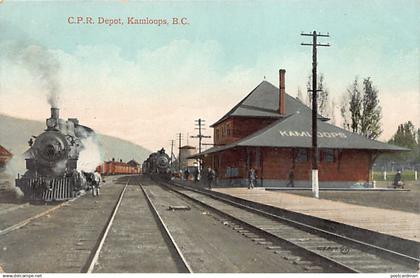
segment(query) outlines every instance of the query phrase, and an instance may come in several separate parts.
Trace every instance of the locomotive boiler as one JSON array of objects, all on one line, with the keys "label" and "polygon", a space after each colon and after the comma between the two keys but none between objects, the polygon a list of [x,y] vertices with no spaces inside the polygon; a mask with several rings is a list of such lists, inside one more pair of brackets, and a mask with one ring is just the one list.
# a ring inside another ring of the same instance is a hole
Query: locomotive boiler
[{"label": "locomotive boiler", "polygon": [[86,126],[80,125],[76,118],[70,118],[66,121],[59,118],[59,108],[51,108],[51,117],[46,120],[46,128],[44,132],[37,136],[33,136],[28,143],[30,147],[25,153],[26,167],[27,170],[23,176],[16,178],[16,186],[20,188],[24,194],[25,198],[33,200],[56,201],[60,201],[73,198],[83,190],[90,190],[91,184],[86,181],[85,175],[77,170],[77,165],[80,151],[84,148],[82,140],[94,135],[94,131]]}]

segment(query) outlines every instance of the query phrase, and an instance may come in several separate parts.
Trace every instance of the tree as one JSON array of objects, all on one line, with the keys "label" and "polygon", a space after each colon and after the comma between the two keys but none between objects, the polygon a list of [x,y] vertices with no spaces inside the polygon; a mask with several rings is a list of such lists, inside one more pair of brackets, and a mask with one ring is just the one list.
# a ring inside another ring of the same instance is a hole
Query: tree
[{"label": "tree", "polygon": [[343,128],[347,130],[351,130],[350,125],[351,127],[351,116],[349,107],[350,105],[350,95],[347,93],[343,94],[343,95],[341,99],[340,109],[340,113],[343,121],[342,124]]},{"label": "tree", "polygon": [[[325,117],[329,117],[330,115],[329,95],[329,91],[326,87],[324,83],[324,75],[320,74],[317,81],[317,86],[318,86],[317,90],[321,90],[316,93],[318,93],[317,97],[318,111],[319,114]],[[306,104],[310,107],[312,107],[312,77],[313,76],[309,75],[306,87],[308,92]]]},{"label": "tree", "polygon": [[416,156],[415,162],[419,164],[420,164],[420,127],[417,131],[417,141]]},{"label": "tree", "polygon": [[331,101],[330,116],[330,120],[331,124],[336,125],[336,103],[334,99],[332,100]]},{"label": "tree", "polygon": [[360,86],[359,86],[357,77],[356,77],[352,87],[347,91],[350,95],[350,99],[349,110],[351,114],[351,130],[355,133],[360,133],[361,120],[362,116],[362,100]]},{"label": "tree", "polygon": [[381,113],[381,108],[379,104],[378,91],[373,85],[369,77],[363,80],[363,103],[362,116],[360,124],[360,132],[365,136],[370,139],[376,139],[382,132],[381,125],[380,121],[382,116]]},{"label": "tree", "polygon": [[303,96],[301,89],[300,85],[299,87],[298,85],[298,90],[297,99],[301,101],[303,103],[304,103]]},{"label": "tree", "polygon": [[378,90],[373,85],[369,77],[364,79],[363,84],[363,88],[361,88],[357,77],[356,77],[353,83],[346,91],[343,98],[340,110],[343,120],[343,127],[354,132],[365,136],[370,139],[375,139],[382,133],[380,119],[381,121],[381,109],[378,96]]},{"label": "tree", "polygon": [[398,125],[397,131],[389,141],[389,143],[405,147],[412,149],[417,145],[417,140],[416,138],[417,136],[415,128],[411,121]]},{"label": "tree", "polygon": [[419,134],[420,130],[416,130],[414,126],[411,121],[407,122],[399,125],[396,132],[388,142],[392,144],[411,149],[411,152],[407,152],[401,153],[393,157],[394,159],[406,162],[414,162],[419,159],[418,146],[419,148]]}]

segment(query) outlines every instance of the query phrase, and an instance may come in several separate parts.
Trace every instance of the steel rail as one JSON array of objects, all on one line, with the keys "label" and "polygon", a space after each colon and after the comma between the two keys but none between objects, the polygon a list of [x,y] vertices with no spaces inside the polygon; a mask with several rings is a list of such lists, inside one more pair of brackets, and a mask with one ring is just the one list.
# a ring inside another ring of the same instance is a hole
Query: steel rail
[{"label": "steel rail", "polygon": [[189,273],[193,273],[192,269],[188,263],[185,258],[172,235],[164,222],[156,208],[150,198],[143,186],[143,185],[139,184],[146,199],[150,207],[152,212],[157,220],[159,226],[162,228],[170,243],[175,250],[181,264],[184,269],[185,272]]},{"label": "steel rail", "polygon": [[[219,200],[234,206],[248,210],[248,211],[256,213],[284,223],[285,222],[299,229],[300,228],[305,231],[314,232],[317,234],[322,234],[330,238],[338,239],[341,241],[349,243],[366,249],[370,249],[382,255],[397,257],[400,261],[404,261],[404,264],[415,267],[415,266],[419,265],[420,259],[419,259],[400,253],[354,239],[318,228],[310,225],[293,220],[249,206],[235,202],[226,198],[221,197],[204,190],[200,190],[176,183],[176,186],[198,193],[206,195],[214,199]],[[321,256],[355,272],[360,272],[356,270],[319,253],[289,241],[292,244],[300,248],[303,248],[319,256]],[[169,188],[195,201],[195,199],[170,187]],[[276,236],[270,233],[269,234],[276,237]],[[242,222],[244,221],[240,220],[238,221]],[[198,200],[198,202],[203,203]]]},{"label": "steel rail", "polygon": [[[262,234],[267,237],[283,242],[292,247],[297,248],[306,253],[306,255],[314,256],[316,258],[322,263],[331,264],[336,268],[341,269],[344,271],[354,273],[358,273],[357,270],[332,259],[319,253],[304,247],[291,241],[273,234],[261,228],[256,227],[256,226],[251,224],[232,215],[214,207],[205,203],[186,194],[172,188],[168,188],[171,190],[199,204],[224,216],[225,217],[235,221],[246,227],[251,230],[257,231],[258,233]],[[186,187],[186,189],[200,193],[206,194],[204,192],[196,191]],[[218,197],[214,198],[217,199]]]},{"label": "steel rail", "polygon": [[128,185],[130,181],[130,178],[129,178],[123,189],[120,194],[118,200],[115,205],[113,209],[112,213],[105,227],[102,231],[100,235],[100,239],[95,245],[90,255],[86,264],[82,269],[82,272],[87,273],[92,273],[97,262],[102,248],[109,232],[114,220],[121,203],[125,192]]}]

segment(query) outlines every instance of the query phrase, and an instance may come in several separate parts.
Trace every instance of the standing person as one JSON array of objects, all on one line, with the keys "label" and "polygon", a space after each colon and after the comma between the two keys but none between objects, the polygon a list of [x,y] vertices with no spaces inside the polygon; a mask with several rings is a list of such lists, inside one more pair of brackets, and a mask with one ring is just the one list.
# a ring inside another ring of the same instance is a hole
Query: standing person
[{"label": "standing person", "polygon": [[93,185],[92,192],[93,196],[99,196],[100,192],[100,187],[102,179],[100,174],[99,173],[95,171],[93,174]]},{"label": "standing person", "polygon": [[199,180],[199,170],[197,167],[194,172],[194,181],[196,184]]},{"label": "standing person", "polygon": [[208,171],[208,188],[211,189],[212,189],[212,186],[214,182],[215,176],[215,171],[211,168],[209,166]]},{"label": "standing person", "polygon": [[251,168],[248,173],[248,181],[249,179],[248,189],[253,189],[255,186],[257,177],[256,172],[254,168]]},{"label": "standing person", "polygon": [[294,177],[295,179],[294,171],[293,167],[291,168],[290,168],[288,176],[289,181],[286,186],[289,187],[289,185],[292,187],[294,187]]},{"label": "standing person", "polygon": [[188,181],[189,175],[190,174],[188,168],[187,168],[184,173],[185,175],[185,180]]}]

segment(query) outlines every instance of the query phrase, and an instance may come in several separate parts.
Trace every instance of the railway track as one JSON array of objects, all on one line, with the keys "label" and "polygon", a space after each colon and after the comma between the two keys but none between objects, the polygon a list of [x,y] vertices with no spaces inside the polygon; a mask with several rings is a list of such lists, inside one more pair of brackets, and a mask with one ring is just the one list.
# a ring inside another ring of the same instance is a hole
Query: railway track
[{"label": "railway track", "polygon": [[171,247],[174,249],[177,256],[177,260],[182,267],[183,272],[189,273],[193,273],[193,272],[190,266],[186,260],[181,250],[178,246],[176,242],[164,222],[148,194],[145,190],[143,186],[140,184],[142,191],[145,196],[154,216],[162,230],[163,230],[165,236],[168,240]]},{"label": "railway track", "polygon": [[282,257],[288,260],[292,260],[297,264],[308,264],[312,261],[326,269],[334,269],[338,272],[354,272],[358,273],[377,272],[416,272],[420,260],[409,256],[349,238],[302,223],[292,220],[258,209],[254,208],[214,194],[210,191],[177,184],[175,186],[161,183],[175,192],[194,202],[206,207],[212,210],[226,218],[226,222],[234,230],[256,241],[266,242],[269,248],[276,252],[279,247],[275,244],[287,247],[300,255],[296,256],[287,252],[278,252]]},{"label": "railway track", "polygon": [[[101,233],[99,238],[93,249],[85,266],[83,267],[82,272],[90,273],[95,272],[171,272],[192,273],[191,269],[178,246],[142,185],[132,184],[128,181],[120,194],[106,225]],[[127,249],[131,246],[138,246],[138,249],[126,250],[125,245]],[[139,220],[130,226],[129,220],[134,221]],[[149,246],[155,250],[148,250]],[[143,238],[143,233],[147,235]]]},{"label": "railway track", "polygon": [[[52,205],[50,204],[46,207],[40,204],[42,203],[38,201],[36,205],[30,203],[26,203],[18,206],[11,207],[1,212],[0,217],[1,222],[5,223],[4,226],[0,224],[0,237],[17,230],[47,215],[49,215],[53,212],[59,209],[67,206],[85,194],[82,194],[77,196],[66,201],[60,202],[56,202]],[[20,220],[16,223],[15,219],[19,219]]]},{"label": "railway track", "polygon": [[[18,218],[25,217],[25,218],[16,223],[10,224],[4,227],[0,231],[0,237],[21,228],[42,217],[48,215],[53,212],[61,208],[66,206],[81,196],[76,197],[71,199],[52,206],[46,209],[38,206],[32,207],[28,203],[21,206],[16,208],[13,212],[17,213],[19,215],[14,215]],[[40,212],[33,214],[33,210],[37,211],[39,210]],[[5,219],[6,221],[10,219]],[[25,215],[29,214],[29,216]]]},{"label": "railway track", "polygon": [[[274,245],[249,231],[241,230],[246,237],[232,231],[232,222],[205,207],[186,198],[170,190],[166,187],[145,179],[144,184],[144,190],[148,192],[154,201],[157,208],[179,246],[194,272],[207,273],[268,273],[329,272],[337,272],[336,268],[327,267],[321,268],[317,262],[300,261],[298,265],[290,260],[300,254],[293,249]],[[287,256],[288,260],[282,260],[279,254]]]},{"label": "railway track", "polygon": [[[80,272],[91,254],[106,220],[111,212],[123,184],[113,178],[110,186],[106,186],[103,190],[103,194],[98,198],[91,197],[89,194],[79,198],[75,198],[57,205],[41,206],[31,206],[14,210],[12,215],[1,215],[10,225],[2,225],[2,233],[0,237],[0,266],[6,272]],[[11,222],[18,215],[19,221]],[[31,214],[31,209],[36,210]]]}]

